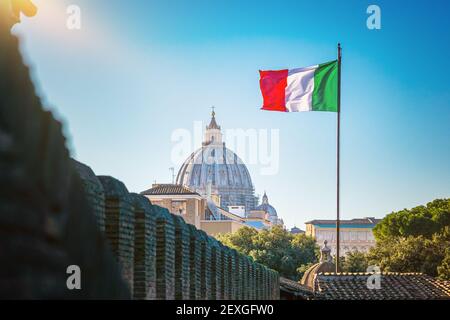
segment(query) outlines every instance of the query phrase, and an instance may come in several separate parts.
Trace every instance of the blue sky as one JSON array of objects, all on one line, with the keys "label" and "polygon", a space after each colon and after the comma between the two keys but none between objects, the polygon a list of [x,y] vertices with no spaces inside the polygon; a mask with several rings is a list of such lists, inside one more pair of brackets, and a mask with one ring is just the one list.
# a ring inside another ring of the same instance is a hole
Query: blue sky
[{"label": "blue sky", "polygon": [[[269,199],[288,226],[301,226],[306,220],[335,217],[335,113],[277,113],[259,111],[261,101],[258,70],[302,67],[335,59],[337,41],[343,45],[342,94],[341,204],[343,218],[370,216],[381,217],[392,211],[423,204],[436,198],[450,196],[450,42],[449,1],[217,1],[153,1],[87,0],[55,1],[35,0],[40,10],[37,17],[25,20],[13,31],[22,37],[22,50],[31,68],[38,92],[48,107],[65,123],[69,146],[74,157],[92,167],[97,174],[112,175],[125,182],[130,191],[140,192],[155,182],[171,182],[171,133],[178,128],[192,130],[194,121],[209,121],[210,105],[215,105],[219,124],[224,128],[280,129],[280,169],[277,175],[264,176],[257,165],[248,166],[258,194],[267,191]],[[66,9],[72,3],[81,8],[82,29],[69,31],[66,27]],[[369,30],[366,26],[368,4],[378,4],[381,9],[381,30]]]}]

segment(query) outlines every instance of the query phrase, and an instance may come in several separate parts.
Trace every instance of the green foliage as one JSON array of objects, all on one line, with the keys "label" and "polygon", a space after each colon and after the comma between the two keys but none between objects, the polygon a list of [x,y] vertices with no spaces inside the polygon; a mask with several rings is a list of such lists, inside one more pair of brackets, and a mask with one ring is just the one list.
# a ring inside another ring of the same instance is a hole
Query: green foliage
[{"label": "green foliage", "polygon": [[374,229],[374,234],[377,241],[375,246],[367,255],[368,265],[378,265],[383,271],[402,272],[421,272],[430,275],[450,280],[450,199],[437,199],[424,206],[420,206],[410,209],[406,209],[387,215]]},{"label": "green foliage", "polygon": [[242,253],[246,255],[250,256],[250,252],[255,249],[253,242],[253,240],[259,232],[255,228],[243,227],[238,230],[237,232],[233,233],[221,234],[217,236],[217,239],[227,246],[237,250]]},{"label": "green foliage", "polygon": [[379,241],[393,237],[423,236],[430,239],[434,234],[442,231],[446,226],[450,226],[450,199],[437,199],[424,206],[420,206],[410,209],[405,209],[397,212],[393,212],[385,217],[374,229],[375,238]]},{"label": "green foliage", "polygon": [[314,239],[303,234],[299,234],[293,235],[278,225],[268,230],[258,231],[252,228],[245,227],[232,234],[219,235],[218,238],[223,244],[233,248],[242,253],[250,256],[258,262],[278,271],[283,276],[297,281],[303,273],[298,271],[300,266],[309,264],[317,261],[318,248]]},{"label": "green foliage", "polygon": [[439,253],[441,253],[443,257],[440,262],[437,268],[437,274],[439,278],[446,280],[450,280],[450,227],[446,227],[441,233],[434,236],[433,240],[436,244],[437,249]]},{"label": "green foliage", "polygon": [[378,265],[383,271],[402,272],[421,272],[432,276],[450,280],[450,259],[449,255],[450,241],[450,228],[446,227],[439,233],[433,234],[430,239],[424,235],[403,237],[391,237],[378,241],[375,247],[371,249],[367,257],[370,265]]},{"label": "green foliage", "polygon": [[353,252],[348,252],[345,257],[341,258],[340,264],[341,268],[339,269],[345,272],[366,272],[369,265],[367,257],[365,253],[356,251],[351,251]]},{"label": "green foliage", "polygon": [[439,278],[446,280],[450,280],[450,248],[447,248],[445,252],[445,254],[444,258],[439,266],[437,267],[438,273]]},{"label": "green foliage", "polygon": [[374,248],[369,254],[369,260],[374,264],[378,265],[383,271],[404,272],[422,272],[433,276],[437,276],[437,266],[443,259],[442,252],[438,252],[434,242],[433,241],[422,236],[415,237],[410,236],[406,238],[397,238],[385,240]]}]

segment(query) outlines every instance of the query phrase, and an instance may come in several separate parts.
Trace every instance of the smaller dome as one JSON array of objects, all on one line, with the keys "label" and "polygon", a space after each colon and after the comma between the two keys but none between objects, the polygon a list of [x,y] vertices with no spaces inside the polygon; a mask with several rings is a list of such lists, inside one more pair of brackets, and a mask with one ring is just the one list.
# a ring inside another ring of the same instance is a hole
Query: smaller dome
[{"label": "smaller dome", "polygon": [[262,211],[266,212],[269,216],[270,217],[277,217],[277,212],[274,207],[269,204],[267,194],[266,196],[266,192],[264,192],[264,194],[262,198],[262,204],[256,207],[255,210]]}]

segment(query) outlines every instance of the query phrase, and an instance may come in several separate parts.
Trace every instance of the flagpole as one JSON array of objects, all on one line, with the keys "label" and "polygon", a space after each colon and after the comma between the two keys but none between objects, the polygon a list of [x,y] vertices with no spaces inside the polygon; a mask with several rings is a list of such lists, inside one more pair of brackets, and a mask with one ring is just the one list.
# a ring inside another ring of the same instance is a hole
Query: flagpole
[{"label": "flagpole", "polygon": [[339,270],[340,256],[340,121],[341,107],[340,103],[341,97],[340,95],[341,91],[341,47],[339,42],[338,44],[338,77],[337,108],[337,155],[336,153],[337,159],[337,178],[336,183],[337,181],[336,198],[336,212],[337,216],[336,223],[336,273],[338,273],[340,269]]}]

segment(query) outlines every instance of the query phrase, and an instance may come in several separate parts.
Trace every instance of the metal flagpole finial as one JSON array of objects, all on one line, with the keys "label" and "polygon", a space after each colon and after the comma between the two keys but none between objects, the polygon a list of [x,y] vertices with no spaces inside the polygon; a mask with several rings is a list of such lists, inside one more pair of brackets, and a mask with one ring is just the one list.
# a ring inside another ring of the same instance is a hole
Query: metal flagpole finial
[{"label": "metal flagpole finial", "polygon": [[340,61],[342,56],[342,49],[340,41],[338,44],[338,61]]}]

